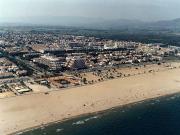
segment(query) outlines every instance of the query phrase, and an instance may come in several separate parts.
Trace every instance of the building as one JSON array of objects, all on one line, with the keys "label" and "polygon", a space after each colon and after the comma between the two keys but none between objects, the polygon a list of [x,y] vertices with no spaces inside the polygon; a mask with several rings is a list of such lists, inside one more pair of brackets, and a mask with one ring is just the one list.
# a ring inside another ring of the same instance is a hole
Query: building
[{"label": "building", "polygon": [[26,76],[27,75],[27,71],[25,70],[20,70],[16,71],[16,74],[19,76]]},{"label": "building", "polygon": [[0,73],[14,72],[15,72],[20,68],[16,67],[18,66],[16,65],[12,62],[8,60],[9,59],[2,57],[4,58],[0,58]]},{"label": "building", "polygon": [[33,51],[41,53],[46,53],[58,51],[62,50],[62,48],[61,48],[57,45],[50,45],[38,44],[34,44],[36,45],[32,45],[31,47]]},{"label": "building", "polygon": [[35,62],[35,63],[47,66],[49,70],[54,71],[60,70],[62,68],[63,62],[64,60],[53,55],[45,54],[47,55],[44,55],[39,58],[34,59],[33,62]]},{"label": "building", "polygon": [[85,59],[80,57],[81,56],[78,56],[74,57],[69,57],[65,58],[67,59],[66,67],[70,68],[71,69],[78,69],[76,70],[81,69],[82,69],[86,68],[86,64]]},{"label": "building", "polygon": [[0,79],[2,79],[13,78],[14,76],[14,74],[10,72],[6,72],[8,73],[0,73]]},{"label": "building", "polygon": [[83,44],[81,44],[77,42],[71,42],[68,44],[71,49],[82,49],[84,47]]}]

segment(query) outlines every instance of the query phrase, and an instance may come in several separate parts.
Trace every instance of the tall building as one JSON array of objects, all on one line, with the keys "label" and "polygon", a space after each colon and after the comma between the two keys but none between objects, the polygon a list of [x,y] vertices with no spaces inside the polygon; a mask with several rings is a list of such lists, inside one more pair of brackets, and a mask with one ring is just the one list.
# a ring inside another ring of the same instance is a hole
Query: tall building
[{"label": "tall building", "polygon": [[69,57],[65,58],[67,59],[66,67],[70,68],[71,69],[82,69],[86,68],[86,64],[85,59],[78,56],[76,57]]}]

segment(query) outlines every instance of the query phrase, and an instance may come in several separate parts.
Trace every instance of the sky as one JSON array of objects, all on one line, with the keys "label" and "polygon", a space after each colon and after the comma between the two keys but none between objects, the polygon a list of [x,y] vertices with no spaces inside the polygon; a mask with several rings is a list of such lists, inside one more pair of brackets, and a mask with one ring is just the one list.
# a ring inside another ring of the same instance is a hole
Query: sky
[{"label": "sky", "polygon": [[112,20],[115,19],[123,19],[149,21],[166,20],[178,18],[180,17],[180,0],[0,0],[0,22],[4,21],[9,22],[13,21],[14,22],[18,21],[23,20],[33,21],[33,18],[39,18],[43,17],[47,19],[47,20],[53,17],[81,17]]}]

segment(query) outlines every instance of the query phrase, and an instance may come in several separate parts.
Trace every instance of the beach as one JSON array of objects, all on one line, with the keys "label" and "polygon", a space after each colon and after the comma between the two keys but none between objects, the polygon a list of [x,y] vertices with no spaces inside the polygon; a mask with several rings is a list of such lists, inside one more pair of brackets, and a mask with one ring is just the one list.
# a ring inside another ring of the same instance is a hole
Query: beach
[{"label": "beach", "polygon": [[110,80],[89,85],[80,87],[73,88],[65,90],[57,91],[50,92],[49,94],[40,93],[15,97],[0,99],[0,134],[5,135],[22,130],[29,128],[46,124],[52,122],[74,117],[79,115],[91,113],[106,110],[111,108],[136,102],[144,100],[158,97],[176,93],[180,92],[180,68],[175,68],[173,69],[165,70],[132,76]]}]

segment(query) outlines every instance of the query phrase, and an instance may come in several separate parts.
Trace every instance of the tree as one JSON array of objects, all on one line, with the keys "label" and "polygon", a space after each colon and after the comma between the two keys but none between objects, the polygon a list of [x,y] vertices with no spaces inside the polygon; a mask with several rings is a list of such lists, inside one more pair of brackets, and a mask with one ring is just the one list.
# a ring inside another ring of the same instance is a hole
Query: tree
[{"label": "tree", "polygon": [[82,81],[85,85],[87,83],[87,79],[85,78],[83,78]]}]

